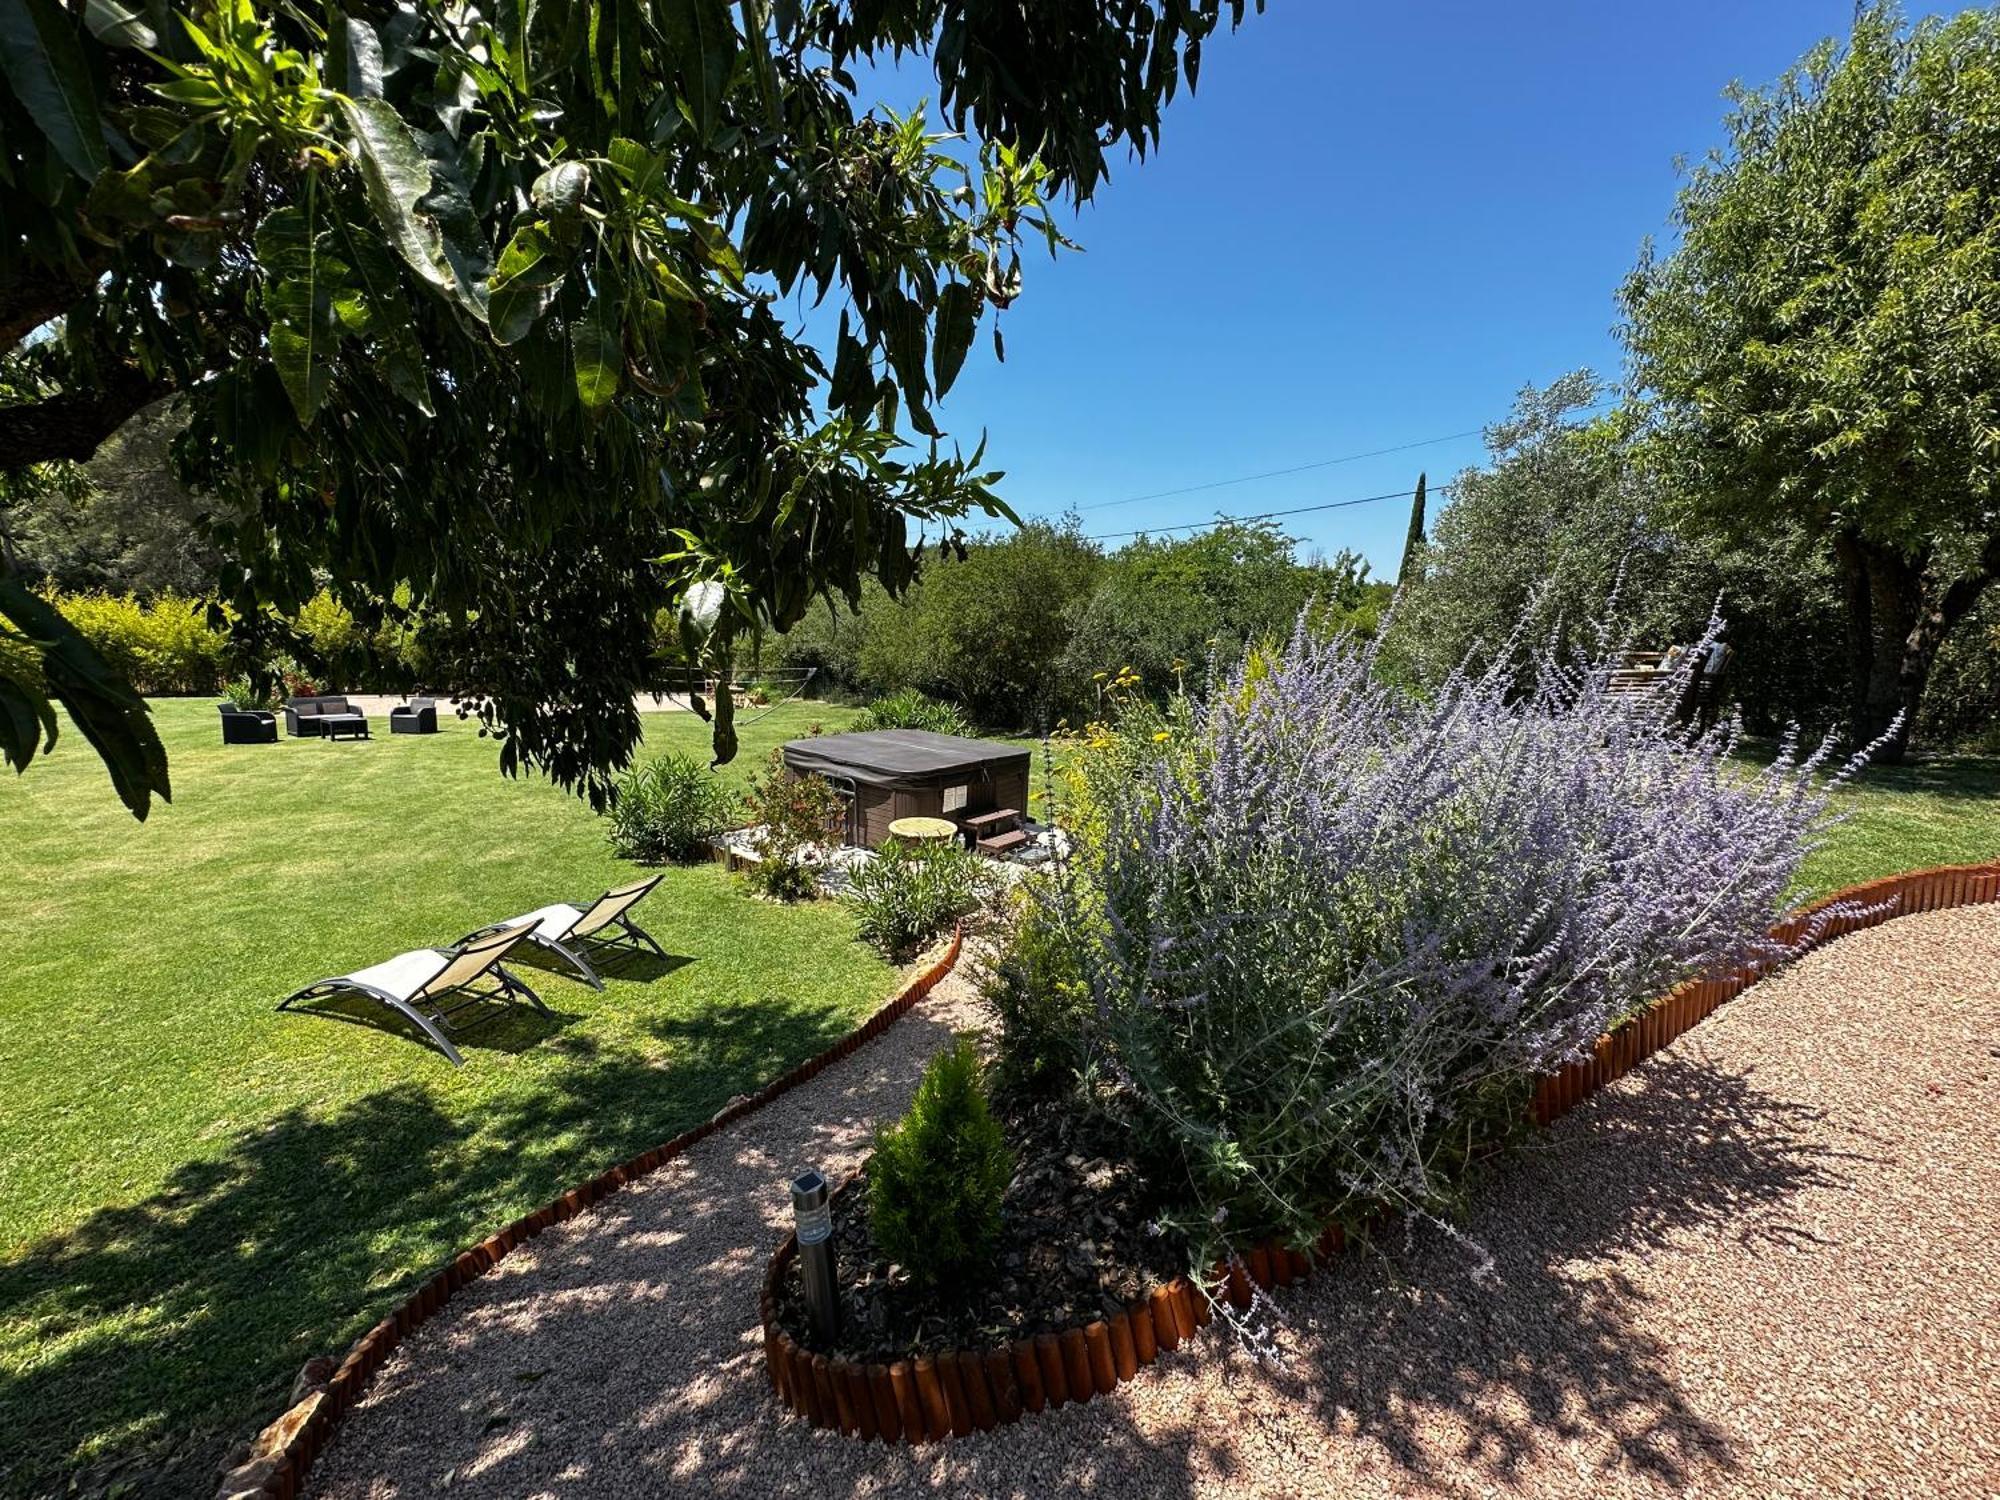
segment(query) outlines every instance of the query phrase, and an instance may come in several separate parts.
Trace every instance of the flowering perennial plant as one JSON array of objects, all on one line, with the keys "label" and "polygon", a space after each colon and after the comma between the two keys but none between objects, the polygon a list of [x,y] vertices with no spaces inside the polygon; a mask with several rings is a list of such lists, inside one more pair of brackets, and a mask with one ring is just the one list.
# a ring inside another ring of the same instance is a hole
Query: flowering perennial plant
[{"label": "flowering perennial plant", "polygon": [[1468,1159],[1521,1118],[1532,1078],[1583,1052],[1614,1020],[1680,980],[1767,951],[1766,930],[1785,913],[1796,868],[1824,824],[1828,790],[1858,765],[1825,777],[1826,746],[1801,761],[1792,742],[1762,771],[1732,759],[1734,727],[1693,731],[1673,719],[1683,682],[1642,694],[1613,694],[1605,669],[1544,657],[1527,680],[1461,672],[1425,701],[1382,684],[1370,644],[1313,635],[1303,621],[1286,648],[1255,652],[1161,741],[1145,772],[1112,780],[1097,836],[1033,922],[1072,934],[1093,1000],[1097,1077],[1156,1170],[1184,1183],[1182,1226],[1202,1258],[1274,1236],[1305,1244],[1333,1217],[1357,1223],[1383,1208],[1432,1214],[1447,1206]]}]

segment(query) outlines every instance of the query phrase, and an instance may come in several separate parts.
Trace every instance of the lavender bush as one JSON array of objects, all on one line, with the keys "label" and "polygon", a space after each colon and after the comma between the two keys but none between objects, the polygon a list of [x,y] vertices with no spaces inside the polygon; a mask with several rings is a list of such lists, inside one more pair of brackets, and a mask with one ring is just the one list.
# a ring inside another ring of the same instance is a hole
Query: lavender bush
[{"label": "lavender bush", "polygon": [[1038,942],[1066,933],[1093,1000],[1097,1088],[1128,1121],[1153,1168],[1184,1182],[1187,1228],[1200,1256],[1274,1235],[1303,1244],[1333,1216],[1357,1220],[1380,1206],[1432,1214],[1447,1206],[1469,1152],[1521,1117],[1531,1079],[1581,1052],[1621,1014],[1696,972],[1751,956],[1786,908],[1795,870],[1825,820],[1827,748],[1800,762],[1790,745],[1761,772],[1729,759],[1734,732],[1683,730],[1670,716],[1677,692],[1614,697],[1601,670],[1543,659],[1529,682],[1460,673],[1422,702],[1380,682],[1371,644],[1314,638],[1302,624],[1285,649],[1256,654],[1184,717],[1148,724],[1149,768],[1102,780],[1086,853],[1029,918]]}]

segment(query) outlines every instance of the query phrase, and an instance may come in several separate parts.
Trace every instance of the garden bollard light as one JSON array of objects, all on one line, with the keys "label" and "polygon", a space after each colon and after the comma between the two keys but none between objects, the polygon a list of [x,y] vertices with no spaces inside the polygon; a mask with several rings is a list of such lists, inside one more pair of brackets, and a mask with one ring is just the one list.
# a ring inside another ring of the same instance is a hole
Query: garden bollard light
[{"label": "garden bollard light", "polygon": [[828,1183],[818,1169],[808,1169],[792,1179],[791,1188],[803,1289],[808,1313],[816,1338],[830,1345],[839,1335],[839,1304],[835,1282]]}]

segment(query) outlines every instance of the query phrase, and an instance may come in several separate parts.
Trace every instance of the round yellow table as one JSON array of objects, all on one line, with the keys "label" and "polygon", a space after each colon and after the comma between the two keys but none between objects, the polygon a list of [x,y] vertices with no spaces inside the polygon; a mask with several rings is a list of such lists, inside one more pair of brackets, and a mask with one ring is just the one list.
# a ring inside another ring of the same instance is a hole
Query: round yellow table
[{"label": "round yellow table", "polygon": [[959,828],[947,819],[925,816],[897,818],[888,827],[889,835],[906,843],[917,844],[955,840],[959,837]]}]

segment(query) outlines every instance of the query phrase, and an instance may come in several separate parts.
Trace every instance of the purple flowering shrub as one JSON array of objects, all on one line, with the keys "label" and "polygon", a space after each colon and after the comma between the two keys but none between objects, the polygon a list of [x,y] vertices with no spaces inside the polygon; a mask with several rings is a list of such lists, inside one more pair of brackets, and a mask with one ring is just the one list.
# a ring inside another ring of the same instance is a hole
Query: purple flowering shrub
[{"label": "purple flowering shrub", "polygon": [[1163,732],[1150,725],[1148,766],[1094,782],[1093,834],[1027,920],[1037,942],[1065,933],[1093,1001],[1090,1074],[1100,1099],[1127,1120],[1142,1158],[1181,1187],[1181,1223],[1201,1256],[1275,1235],[1302,1244],[1335,1216],[1358,1221],[1381,1207],[1432,1214],[1447,1206],[1470,1153],[1521,1120],[1532,1079],[1581,1052],[1618,1017],[1688,976],[1759,953],[1826,815],[1825,747],[1801,762],[1791,747],[1761,772],[1730,759],[1734,730],[1692,731],[1673,721],[1674,692],[1616,696],[1591,666],[1542,660],[1530,681],[1460,673],[1422,701],[1380,681],[1372,644],[1314,637],[1302,624],[1286,648],[1258,653]]}]

